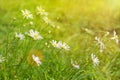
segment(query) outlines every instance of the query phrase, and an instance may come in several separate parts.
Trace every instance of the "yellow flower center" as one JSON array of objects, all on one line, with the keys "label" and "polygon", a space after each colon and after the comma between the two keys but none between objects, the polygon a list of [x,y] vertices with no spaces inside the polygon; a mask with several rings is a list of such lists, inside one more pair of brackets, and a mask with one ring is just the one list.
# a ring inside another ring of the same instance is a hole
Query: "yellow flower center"
[{"label": "yellow flower center", "polygon": [[34,40],[38,39],[38,36],[40,35],[36,34],[34,36]]}]

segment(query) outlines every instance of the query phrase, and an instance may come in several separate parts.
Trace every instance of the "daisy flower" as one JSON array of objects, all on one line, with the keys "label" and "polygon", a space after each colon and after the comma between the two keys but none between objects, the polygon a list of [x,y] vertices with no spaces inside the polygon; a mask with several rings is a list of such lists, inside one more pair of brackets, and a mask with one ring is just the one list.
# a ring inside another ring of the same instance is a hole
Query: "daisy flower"
[{"label": "daisy flower", "polygon": [[91,56],[92,62],[93,60],[93,65],[95,66],[99,65],[100,61],[99,61],[98,57],[96,57],[92,52]]},{"label": "daisy flower", "polygon": [[80,67],[78,64],[74,63],[73,62],[71,59],[71,63],[74,68],[79,69]]},{"label": "daisy flower", "polygon": [[119,43],[118,34],[117,36],[116,31],[113,32],[113,37],[111,39],[116,41],[117,45]]},{"label": "daisy flower", "polygon": [[[45,17],[44,15],[43,20],[46,24],[48,24],[54,28],[56,27],[54,23],[55,22],[52,22],[46,15]],[[61,27],[58,26],[57,28],[59,29]]]},{"label": "daisy flower", "polygon": [[66,50],[69,50],[70,48],[65,42],[62,44],[62,48]]},{"label": "daisy flower", "polygon": [[58,42],[54,40],[50,41],[50,42],[53,46],[54,47],[59,48],[57,49],[62,49],[69,50],[70,48],[65,42],[59,41]]},{"label": "daisy flower", "polygon": [[29,10],[25,9],[26,10],[21,10],[23,17],[27,19],[33,19],[33,16]]},{"label": "daisy flower", "polygon": [[37,9],[37,13],[38,15],[42,15],[47,16],[49,14],[46,12],[45,11],[42,7],[38,6]]},{"label": "daisy flower", "polygon": [[69,50],[70,48],[65,42],[59,41],[58,44],[58,48],[63,48],[61,49]]},{"label": "daisy flower", "polygon": [[0,63],[1,63],[5,61],[5,56],[4,58],[1,54],[0,57]]},{"label": "daisy flower", "polygon": [[23,34],[19,33],[15,33],[15,37],[21,39],[19,40],[24,40],[25,36]]},{"label": "daisy flower", "polygon": [[105,47],[104,43],[99,39],[101,38],[95,37],[95,39],[98,43],[100,46],[100,52],[104,52],[103,51]]},{"label": "daisy flower", "polygon": [[43,59],[43,55],[41,51],[39,50],[32,50],[28,53],[27,58],[27,60],[30,65],[35,66],[40,66],[42,63]]},{"label": "daisy flower", "polygon": [[53,45],[51,46],[58,48],[58,46],[57,41],[53,40],[49,42]]},{"label": "daisy flower", "polygon": [[44,22],[47,24],[51,23],[49,22],[51,21],[47,18],[49,17],[44,16],[46,17],[43,17]]},{"label": "daisy flower", "polygon": [[40,57],[38,57],[33,54],[32,57],[35,62],[36,62],[37,66],[41,65],[42,64],[39,58]]},{"label": "daisy flower", "polygon": [[44,38],[39,34],[39,32],[38,31],[34,31],[33,29],[30,29],[28,34],[26,31],[26,35],[27,34],[35,40],[40,40]]}]

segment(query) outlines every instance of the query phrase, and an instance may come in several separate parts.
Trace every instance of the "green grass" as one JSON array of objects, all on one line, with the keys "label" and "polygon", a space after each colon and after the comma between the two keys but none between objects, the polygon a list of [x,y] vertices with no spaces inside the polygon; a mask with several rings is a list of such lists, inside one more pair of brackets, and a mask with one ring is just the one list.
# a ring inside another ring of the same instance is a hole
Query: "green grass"
[{"label": "green grass", "polygon": [[[83,0],[46,0],[8,0],[0,0],[0,54],[6,59],[0,65],[0,80],[119,80],[120,78],[120,49],[119,42],[117,45],[115,41],[109,38],[113,37],[113,31],[115,30],[117,34],[119,40],[120,28],[120,13],[119,9],[120,7],[118,3],[115,3],[119,0],[110,0],[112,1],[104,0],[89,0],[91,1]],[[34,40],[32,38],[25,34],[25,39],[23,40],[17,39],[15,36],[15,32],[22,33],[28,32],[31,29],[33,29],[40,32],[44,39],[38,40]],[[47,24],[42,20],[43,16],[36,15],[36,6],[42,6],[49,14],[48,16],[55,25],[56,26],[60,26],[60,29]],[[50,42],[51,40],[55,40],[65,42],[71,47],[69,51],[62,49],[58,49],[52,46]],[[39,57],[43,56],[42,64],[40,66],[36,66],[36,65],[31,57],[30,51],[32,51],[36,54],[40,55]],[[22,15],[21,10],[25,10],[23,9],[28,9],[33,15],[34,19],[24,19]],[[102,53],[100,53],[100,47],[94,37],[98,36],[105,46]],[[96,55],[100,62],[98,66],[94,66],[91,58],[92,53]],[[75,68],[71,63],[71,59],[75,63],[81,67],[79,69]],[[105,36],[106,32],[110,32],[109,36]],[[32,20],[33,25],[28,24]],[[111,3],[114,1],[114,5]],[[44,44],[47,42],[47,45]],[[111,5],[112,4],[112,6],[108,6]],[[51,31],[51,33],[48,32]],[[35,52],[38,51],[38,53]]]}]

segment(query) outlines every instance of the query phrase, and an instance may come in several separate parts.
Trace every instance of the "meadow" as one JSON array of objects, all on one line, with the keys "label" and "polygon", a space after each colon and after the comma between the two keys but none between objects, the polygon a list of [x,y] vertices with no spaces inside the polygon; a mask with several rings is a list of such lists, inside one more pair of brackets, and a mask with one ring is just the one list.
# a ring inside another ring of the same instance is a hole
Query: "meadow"
[{"label": "meadow", "polygon": [[0,80],[120,80],[120,37],[119,39],[120,31],[120,0],[0,0]]}]

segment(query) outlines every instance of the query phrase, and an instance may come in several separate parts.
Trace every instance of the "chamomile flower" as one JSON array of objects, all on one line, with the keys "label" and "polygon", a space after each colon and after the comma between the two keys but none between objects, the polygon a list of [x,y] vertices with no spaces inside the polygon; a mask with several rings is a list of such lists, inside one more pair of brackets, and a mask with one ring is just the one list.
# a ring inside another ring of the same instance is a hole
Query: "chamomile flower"
[{"label": "chamomile flower", "polygon": [[57,41],[53,40],[49,42],[51,43],[53,47],[58,47]]},{"label": "chamomile flower", "polygon": [[61,49],[69,50],[70,48],[65,42],[59,41],[58,44],[58,48],[63,48]]},{"label": "chamomile flower", "polygon": [[30,65],[36,66],[40,66],[42,63],[43,59],[43,55],[40,50],[32,50],[28,53],[27,60]]},{"label": "chamomile flower", "polygon": [[101,38],[95,37],[95,39],[100,46],[100,52],[102,53],[105,48],[105,47],[104,43],[99,39]]},{"label": "chamomile flower", "polygon": [[100,45],[100,52],[102,53],[104,49],[105,48],[104,43],[101,42]]},{"label": "chamomile flower", "polygon": [[63,47],[62,41],[58,41],[57,45],[57,49],[58,47],[59,49],[63,48],[62,45]]},{"label": "chamomile flower", "polygon": [[40,15],[47,16],[48,14],[42,7],[38,6],[37,7],[37,14]]},{"label": "chamomile flower", "polygon": [[66,50],[69,50],[70,48],[70,46],[69,46],[64,42],[61,47]]},{"label": "chamomile flower", "polygon": [[0,63],[1,63],[5,61],[5,56],[4,58],[1,54],[0,57]]},{"label": "chamomile flower", "polygon": [[45,17],[44,15],[43,20],[47,25],[49,24],[51,27],[55,28],[55,26],[54,22],[53,22],[46,16]]},{"label": "chamomile flower", "polygon": [[22,14],[25,19],[33,19],[33,16],[29,10],[25,9],[26,10],[21,10]]},{"label": "chamomile flower", "polygon": [[24,40],[25,36],[21,33],[15,33],[15,37],[21,39],[19,40]]},{"label": "chamomile flower", "polygon": [[27,34],[35,40],[40,40],[44,38],[39,34],[39,32],[38,31],[34,31],[33,29],[30,29],[28,34],[26,31],[26,35]]},{"label": "chamomile flower", "polygon": [[58,42],[54,40],[50,41],[50,42],[53,46],[54,47],[59,48],[57,49],[62,49],[69,50],[70,48],[65,42],[59,41]]},{"label": "chamomile flower", "polygon": [[99,65],[100,61],[99,61],[98,57],[96,57],[92,52],[91,56],[92,62],[93,60],[93,65],[95,66]]},{"label": "chamomile flower", "polygon": [[73,62],[71,59],[71,63],[74,68],[79,69],[80,67],[78,64],[74,63]]},{"label": "chamomile flower", "polygon": [[47,24],[51,23],[50,22],[49,18],[45,16],[46,17],[43,17],[44,22]]},{"label": "chamomile flower", "polygon": [[118,34],[117,36],[116,31],[113,32],[113,37],[111,39],[116,41],[116,45],[117,44],[119,43]]},{"label": "chamomile flower", "polygon": [[89,34],[93,35],[94,34],[93,31],[87,28],[84,28],[84,31]]},{"label": "chamomile flower", "polygon": [[37,55],[36,57],[33,53],[32,57],[35,62],[36,62],[37,66],[41,65],[42,63],[39,58]]}]

